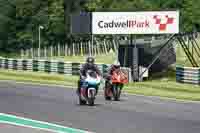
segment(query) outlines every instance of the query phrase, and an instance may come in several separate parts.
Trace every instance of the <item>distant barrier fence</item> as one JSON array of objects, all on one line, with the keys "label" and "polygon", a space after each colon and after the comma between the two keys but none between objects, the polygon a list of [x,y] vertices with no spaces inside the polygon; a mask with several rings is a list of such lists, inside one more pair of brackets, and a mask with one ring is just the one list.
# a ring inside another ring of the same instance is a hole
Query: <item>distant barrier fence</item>
[{"label": "distant barrier fence", "polygon": [[[52,73],[68,75],[79,75],[79,71],[83,63],[78,63],[70,62],[58,61],[52,60],[54,61],[46,60],[38,60],[26,59],[22,59],[0,58],[0,68],[4,69],[17,70],[29,71],[36,72],[41,72]],[[108,69],[111,66],[108,64],[97,64],[98,67],[102,73],[102,74],[106,74]],[[128,78],[129,82],[131,82],[131,72],[130,68],[125,68],[123,67],[122,69],[126,74]]]},{"label": "distant barrier fence", "polygon": [[200,85],[200,68],[186,67],[177,66],[176,69],[176,78],[177,82],[184,83],[188,83],[193,84]]}]

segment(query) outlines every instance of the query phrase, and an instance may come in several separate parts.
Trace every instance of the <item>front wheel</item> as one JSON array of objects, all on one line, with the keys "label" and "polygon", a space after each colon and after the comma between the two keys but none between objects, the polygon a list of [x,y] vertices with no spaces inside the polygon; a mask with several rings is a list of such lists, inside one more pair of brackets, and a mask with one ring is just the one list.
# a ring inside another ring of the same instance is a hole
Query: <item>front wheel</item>
[{"label": "front wheel", "polygon": [[94,106],[95,94],[96,93],[92,90],[91,89],[89,93],[90,95],[88,98],[88,102],[89,106]]},{"label": "front wheel", "polygon": [[94,106],[94,99],[89,99],[88,102],[89,106]]},{"label": "front wheel", "polygon": [[119,85],[113,85],[113,96],[115,101],[119,101],[120,95],[120,90],[118,86]]}]

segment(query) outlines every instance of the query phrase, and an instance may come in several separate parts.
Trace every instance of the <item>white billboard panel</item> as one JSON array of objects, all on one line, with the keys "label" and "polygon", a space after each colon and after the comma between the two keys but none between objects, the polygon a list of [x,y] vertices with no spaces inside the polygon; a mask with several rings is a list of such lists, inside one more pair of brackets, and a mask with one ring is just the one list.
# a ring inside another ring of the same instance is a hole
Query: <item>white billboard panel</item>
[{"label": "white billboard panel", "polygon": [[92,33],[95,34],[171,34],[178,33],[179,31],[179,11],[153,11],[151,12],[93,12],[92,15]]}]

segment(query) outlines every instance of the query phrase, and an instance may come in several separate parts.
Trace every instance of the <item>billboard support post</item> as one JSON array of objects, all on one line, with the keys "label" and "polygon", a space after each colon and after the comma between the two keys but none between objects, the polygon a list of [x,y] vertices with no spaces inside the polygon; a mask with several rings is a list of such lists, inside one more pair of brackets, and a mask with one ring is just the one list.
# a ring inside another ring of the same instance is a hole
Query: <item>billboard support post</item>
[{"label": "billboard support post", "polygon": [[138,59],[138,49],[136,45],[137,45],[136,42],[137,36],[133,34],[130,34],[130,45],[134,45],[133,52],[132,53],[132,57],[133,57],[131,61],[132,67],[131,69],[132,73],[132,80],[134,81],[138,81],[139,75],[138,71],[139,73]]}]

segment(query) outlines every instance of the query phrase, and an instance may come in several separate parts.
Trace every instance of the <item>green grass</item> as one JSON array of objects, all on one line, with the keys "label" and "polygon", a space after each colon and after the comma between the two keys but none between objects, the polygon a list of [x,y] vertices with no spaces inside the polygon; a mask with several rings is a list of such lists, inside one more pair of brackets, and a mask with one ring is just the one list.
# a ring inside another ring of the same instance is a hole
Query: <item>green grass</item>
[{"label": "green grass", "polygon": [[17,53],[8,53],[1,51],[0,53],[0,57],[9,58],[20,58],[20,55]]},{"label": "green grass", "polygon": [[[97,63],[112,64],[116,59],[116,54],[114,53],[110,53],[106,55],[97,55],[95,58],[95,59]],[[65,62],[66,61],[73,62],[85,62],[85,61],[87,57],[85,56],[68,56],[64,57]]]},{"label": "green grass", "polygon": [[49,74],[41,72],[28,72],[22,71],[4,70],[0,69],[0,80],[11,80],[23,82],[38,83],[48,84],[61,85],[72,86],[76,85],[78,78],[77,76],[67,76],[56,74]]},{"label": "green grass", "polygon": [[[200,101],[200,86],[185,84],[176,83],[173,74],[174,76],[174,70],[170,70],[165,73],[165,77],[161,74],[159,73],[155,75],[154,74],[154,79],[150,79],[147,81],[135,83],[131,83],[127,85],[125,85],[124,91],[131,94],[137,94],[149,96],[157,96],[178,99],[185,100],[189,100]],[[0,68],[0,80],[10,80],[34,83],[52,84],[55,85],[76,86],[77,84],[78,76],[69,76],[56,74],[52,74],[50,75],[45,73],[39,72],[40,73],[34,72],[30,72],[7,70],[1,70]]]},{"label": "green grass", "polygon": [[[86,62],[85,61],[87,57],[88,56],[65,56],[61,57],[55,57],[41,58],[39,59],[52,60],[58,60],[68,62],[80,62],[78,63],[82,62]],[[96,63],[105,64],[111,64],[117,59],[117,55],[114,53],[107,53],[109,54],[105,54],[94,56],[95,58]],[[25,59],[29,59],[27,58],[25,57]]]},{"label": "green grass", "polygon": [[183,100],[189,100],[200,101],[200,87],[199,85],[185,84],[177,83],[175,77],[176,73],[174,69],[175,68],[170,68],[164,72],[156,73],[147,81],[134,83],[131,83],[125,87],[125,91],[129,93],[145,95],[152,96],[158,96],[162,97],[173,98]]},{"label": "green grass", "polygon": [[189,100],[200,101],[200,86],[197,86],[193,85],[176,83],[175,81],[169,81],[154,80],[150,81],[137,83],[132,83],[125,87],[125,91],[129,93],[145,95],[152,96],[157,96],[171,98],[179,99],[184,100]]}]

